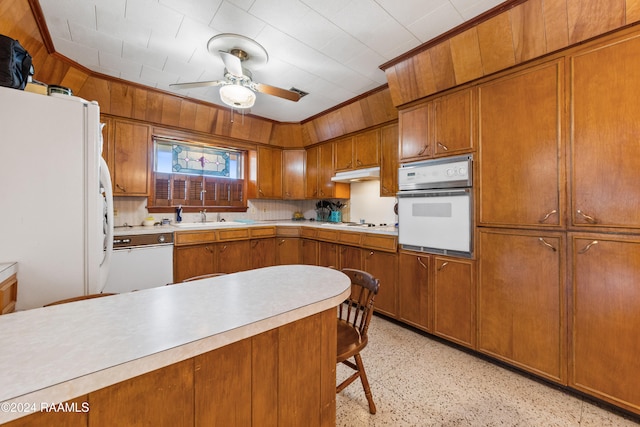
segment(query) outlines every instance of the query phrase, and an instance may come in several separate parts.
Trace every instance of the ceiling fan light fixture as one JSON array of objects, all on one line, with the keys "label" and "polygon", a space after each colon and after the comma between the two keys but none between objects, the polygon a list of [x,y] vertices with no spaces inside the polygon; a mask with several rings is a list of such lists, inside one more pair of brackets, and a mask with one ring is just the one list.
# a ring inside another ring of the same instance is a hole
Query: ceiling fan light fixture
[{"label": "ceiling fan light fixture", "polygon": [[255,93],[249,88],[239,85],[231,84],[233,85],[226,85],[221,87],[219,92],[222,102],[233,108],[242,109],[250,108],[254,105],[256,98]]}]

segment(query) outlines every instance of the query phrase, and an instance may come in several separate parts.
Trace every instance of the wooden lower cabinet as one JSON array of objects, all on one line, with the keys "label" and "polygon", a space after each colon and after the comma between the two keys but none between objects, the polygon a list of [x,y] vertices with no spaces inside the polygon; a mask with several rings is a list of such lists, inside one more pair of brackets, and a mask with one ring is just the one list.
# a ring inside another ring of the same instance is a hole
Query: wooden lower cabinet
[{"label": "wooden lower cabinet", "polygon": [[380,286],[378,294],[376,295],[374,307],[375,311],[392,317],[396,317],[398,313],[397,306],[397,291],[398,257],[397,253],[391,253],[379,251],[363,250],[363,269],[371,274],[380,280]]},{"label": "wooden lower cabinet", "polygon": [[[251,426],[251,413],[252,401],[251,397],[252,371],[252,340],[246,339],[193,358],[194,384],[195,426]],[[190,425],[188,424],[174,424],[178,425]]]},{"label": "wooden lower cabinet", "polygon": [[433,289],[433,333],[446,339],[470,348],[476,348],[476,297],[475,264],[474,260],[455,259],[434,255],[433,260],[434,264],[432,285]]},{"label": "wooden lower cabinet", "polygon": [[89,400],[87,395],[66,401],[62,405],[66,408],[74,408],[70,411],[36,412],[30,415],[2,424],[2,427],[40,427],[44,426],[67,427],[88,427],[88,415],[91,408],[89,405]]},{"label": "wooden lower cabinet", "polygon": [[318,265],[318,242],[314,240],[308,239],[301,239],[301,250],[302,264],[309,265]]},{"label": "wooden lower cabinet", "polygon": [[247,255],[251,253],[251,244],[249,240],[241,240],[225,242],[174,247],[174,282],[180,282],[187,278],[212,273],[231,273],[248,270],[252,267],[252,259]]},{"label": "wooden lower cabinet", "polygon": [[174,278],[174,282],[178,283],[188,278],[192,277],[216,272],[215,267],[215,244],[198,244],[198,245],[174,247],[174,267],[173,272]]},{"label": "wooden lower cabinet", "polygon": [[275,238],[266,238],[264,239],[254,239],[250,241],[251,253],[250,257],[251,259],[251,268],[262,268],[276,265],[276,242]]},{"label": "wooden lower cabinet", "polygon": [[70,427],[150,426],[243,427],[297,426],[326,427],[336,426],[336,310],[333,308],[263,333],[90,393],[70,401],[79,409],[88,404],[88,411],[36,413],[2,425],[9,427],[26,427],[45,426]]},{"label": "wooden lower cabinet", "polygon": [[0,283],[0,315],[9,313],[14,312],[17,298],[18,287],[17,274],[13,274],[8,278]]},{"label": "wooden lower cabinet", "polygon": [[296,237],[276,237],[276,264],[279,265],[300,264],[301,260],[300,247],[300,238]]},{"label": "wooden lower cabinet", "polygon": [[430,301],[431,299],[430,294],[429,281],[431,270],[431,255],[402,251],[399,253],[398,294],[398,319],[417,328],[430,332],[432,331],[432,321]]},{"label": "wooden lower cabinet", "polygon": [[638,333],[640,329],[640,236],[624,237],[608,235],[583,233],[570,235],[573,270],[572,295],[572,320],[570,346],[569,385],[577,389],[636,413],[640,413],[640,388],[637,383],[640,376],[640,341]]},{"label": "wooden lower cabinet", "polygon": [[251,269],[251,265],[252,261],[248,255],[251,253],[251,246],[249,240],[243,240],[239,241],[234,241],[217,243],[216,246],[216,271],[223,273],[232,273]]},{"label": "wooden lower cabinet", "polygon": [[96,391],[89,394],[89,427],[97,427],[118,425],[137,426],[147,425],[162,426],[187,426],[194,425],[194,359],[189,359],[113,385]]},{"label": "wooden lower cabinet", "polygon": [[318,242],[318,265],[326,267],[330,267],[339,268],[339,245],[334,243],[326,242]]},{"label": "wooden lower cabinet", "polygon": [[566,384],[566,322],[564,273],[565,269],[565,233],[490,229],[479,229],[478,337],[478,350],[482,352],[559,383]]},{"label": "wooden lower cabinet", "polygon": [[349,268],[363,270],[363,263],[362,256],[363,250],[358,247],[340,245],[337,249],[339,256],[339,262],[338,264],[340,269],[345,268]]}]

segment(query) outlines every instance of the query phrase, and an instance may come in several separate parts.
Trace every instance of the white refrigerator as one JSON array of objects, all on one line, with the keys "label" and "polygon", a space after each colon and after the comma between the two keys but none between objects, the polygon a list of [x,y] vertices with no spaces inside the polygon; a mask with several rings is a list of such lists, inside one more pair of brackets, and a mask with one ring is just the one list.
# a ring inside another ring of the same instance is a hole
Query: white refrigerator
[{"label": "white refrigerator", "polygon": [[113,213],[111,183],[108,169],[102,158],[102,126],[100,121],[98,104],[75,97],[59,95],[48,96],[0,87],[0,262],[18,262],[18,290],[16,310],[36,308],[57,300],[101,292],[107,277],[113,239]]}]

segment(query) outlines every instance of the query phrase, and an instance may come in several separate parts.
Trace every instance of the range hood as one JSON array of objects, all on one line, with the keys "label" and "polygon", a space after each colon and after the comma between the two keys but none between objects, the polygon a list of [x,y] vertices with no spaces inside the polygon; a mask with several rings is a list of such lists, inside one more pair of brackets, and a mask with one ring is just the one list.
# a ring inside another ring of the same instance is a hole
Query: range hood
[{"label": "range hood", "polygon": [[371,168],[368,168],[336,173],[334,177],[331,178],[331,181],[336,182],[343,182],[348,183],[353,182],[375,180],[379,180],[380,174],[380,167],[375,167]]}]

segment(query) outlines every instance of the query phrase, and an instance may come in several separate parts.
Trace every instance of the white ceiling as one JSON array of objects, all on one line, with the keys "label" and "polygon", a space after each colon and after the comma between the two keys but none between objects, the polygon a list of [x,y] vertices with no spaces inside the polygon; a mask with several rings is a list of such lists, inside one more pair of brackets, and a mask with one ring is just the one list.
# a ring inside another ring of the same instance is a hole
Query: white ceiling
[{"label": "white ceiling", "polygon": [[379,66],[496,6],[505,0],[39,0],[56,51],[93,71],[159,89],[221,105],[218,87],[178,90],[168,86],[173,83],[222,79],[224,67],[221,58],[208,52],[207,43],[212,36],[222,33],[237,33],[256,40],[268,51],[269,61],[264,67],[252,71],[254,81],[288,89],[294,87],[310,93],[298,103],[259,93],[251,114],[283,122],[299,122],[386,83],[385,75]]}]

